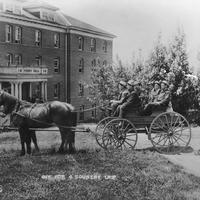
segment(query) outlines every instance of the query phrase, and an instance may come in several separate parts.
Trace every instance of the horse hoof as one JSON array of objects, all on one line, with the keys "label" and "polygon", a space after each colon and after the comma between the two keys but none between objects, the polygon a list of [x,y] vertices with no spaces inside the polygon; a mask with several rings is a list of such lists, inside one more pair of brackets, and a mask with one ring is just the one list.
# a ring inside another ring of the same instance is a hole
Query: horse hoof
[{"label": "horse hoof", "polygon": [[60,154],[64,154],[64,150],[63,149],[59,149],[57,152]]},{"label": "horse hoof", "polygon": [[68,150],[68,153],[71,154],[75,154],[76,152],[76,150],[75,149],[72,149]]}]

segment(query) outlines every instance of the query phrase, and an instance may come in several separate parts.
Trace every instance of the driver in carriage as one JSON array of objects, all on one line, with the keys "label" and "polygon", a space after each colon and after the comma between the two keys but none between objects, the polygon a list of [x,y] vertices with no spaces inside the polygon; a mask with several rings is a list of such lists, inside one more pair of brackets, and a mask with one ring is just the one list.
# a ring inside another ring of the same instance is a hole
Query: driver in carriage
[{"label": "driver in carriage", "polygon": [[159,93],[154,97],[153,101],[149,102],[145,107],[144,110],[144,114],[146,115],[150,115],[155,110],[164,110],[162,111],[166,110],[170,101],[170,92],[168,88],[169,88],[169,85],[167,81],[163,80],[160,85],[161,87],[161,89]]},{"label": "driver in carriage", "polygon": [[127,96],[128,96],[129,92],[127,89],[127,85],[126,82],[122,81],[119,82],[119,87],[120,93],[118,97],[118,100],[112,100],[110,101],[111,105],[112,113],[113,116],[116,116],[116,110],[118,106],[122,104]]},{"label": "driver in carriage", "polygon": [[127,84],[127,86],[129,93],[125,99],[124,100],[122,104],[118,106],[116,112],[120,118],[123,118],[127,112],[127,111],[131,109],[132,110],[136,113],[138,113],[141,106],[141,102],[139,97],[140,93],[140,83],[136,81],[130,80],[129,80]]}]

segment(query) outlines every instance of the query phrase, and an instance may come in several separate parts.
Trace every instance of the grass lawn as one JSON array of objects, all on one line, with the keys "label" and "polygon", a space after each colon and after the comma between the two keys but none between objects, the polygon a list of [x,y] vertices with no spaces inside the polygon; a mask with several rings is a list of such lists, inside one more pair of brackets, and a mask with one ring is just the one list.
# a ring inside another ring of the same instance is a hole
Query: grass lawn
[{"label": "grass lawn", "polygon": [[[79,150],[76,154],[70,155],[67,154],[63,155],[56,154],[54,149],[42,149],[40,155],[21,157],[17,156],[18,151],[5,151],[0,153],[0,184],[2,188],[0,195],[0,200],[22,200],[26,199],[35,200],[71,200],[97,200],[103,199],[107,200],[111,199],[151,200],[195,200],[200,199],[200,178],[184,173],[181,168],[172,164],[157,153],[146,151],[111,151],[107,152],[103,150]],[[60,177],[55,175],[63,175]]]}]

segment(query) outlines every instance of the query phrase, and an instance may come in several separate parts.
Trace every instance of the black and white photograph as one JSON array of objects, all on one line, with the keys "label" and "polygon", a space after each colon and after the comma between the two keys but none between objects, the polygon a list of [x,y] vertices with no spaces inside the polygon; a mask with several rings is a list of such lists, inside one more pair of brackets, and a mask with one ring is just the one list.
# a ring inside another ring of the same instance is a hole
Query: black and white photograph
[{"label": "black and white photograph", "polygon": [[0,0],[0,200],[200,200],[200,1],[196,0],[63,0]]}]

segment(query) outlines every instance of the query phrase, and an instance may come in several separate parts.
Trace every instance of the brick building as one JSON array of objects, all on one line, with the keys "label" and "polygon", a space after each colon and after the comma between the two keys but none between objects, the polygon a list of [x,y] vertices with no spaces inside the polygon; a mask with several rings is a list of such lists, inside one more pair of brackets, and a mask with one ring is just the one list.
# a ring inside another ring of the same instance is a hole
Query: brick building
[{"label": "brick building", "polygon": [[[62,14],[59,9],[46,3],[37,2],[29,3],[24,0],[0,0],[0,88],[6,90],[20,99],[28,100],[38,98],[45,100],[56,100],[67,101],[76,107],[76,110],[81,110],[93,107],[86,99],[88,92],[84,87],[84,83],[88,83],[90,76],[90,72],[92,67],[97,64],[107,65],[112,63],[112,41],[115,36],[102,30],[66,15]],[[84,115],[82,112],[79,116],[80,121],[90,117],[96,113],[91,112]]]}]

